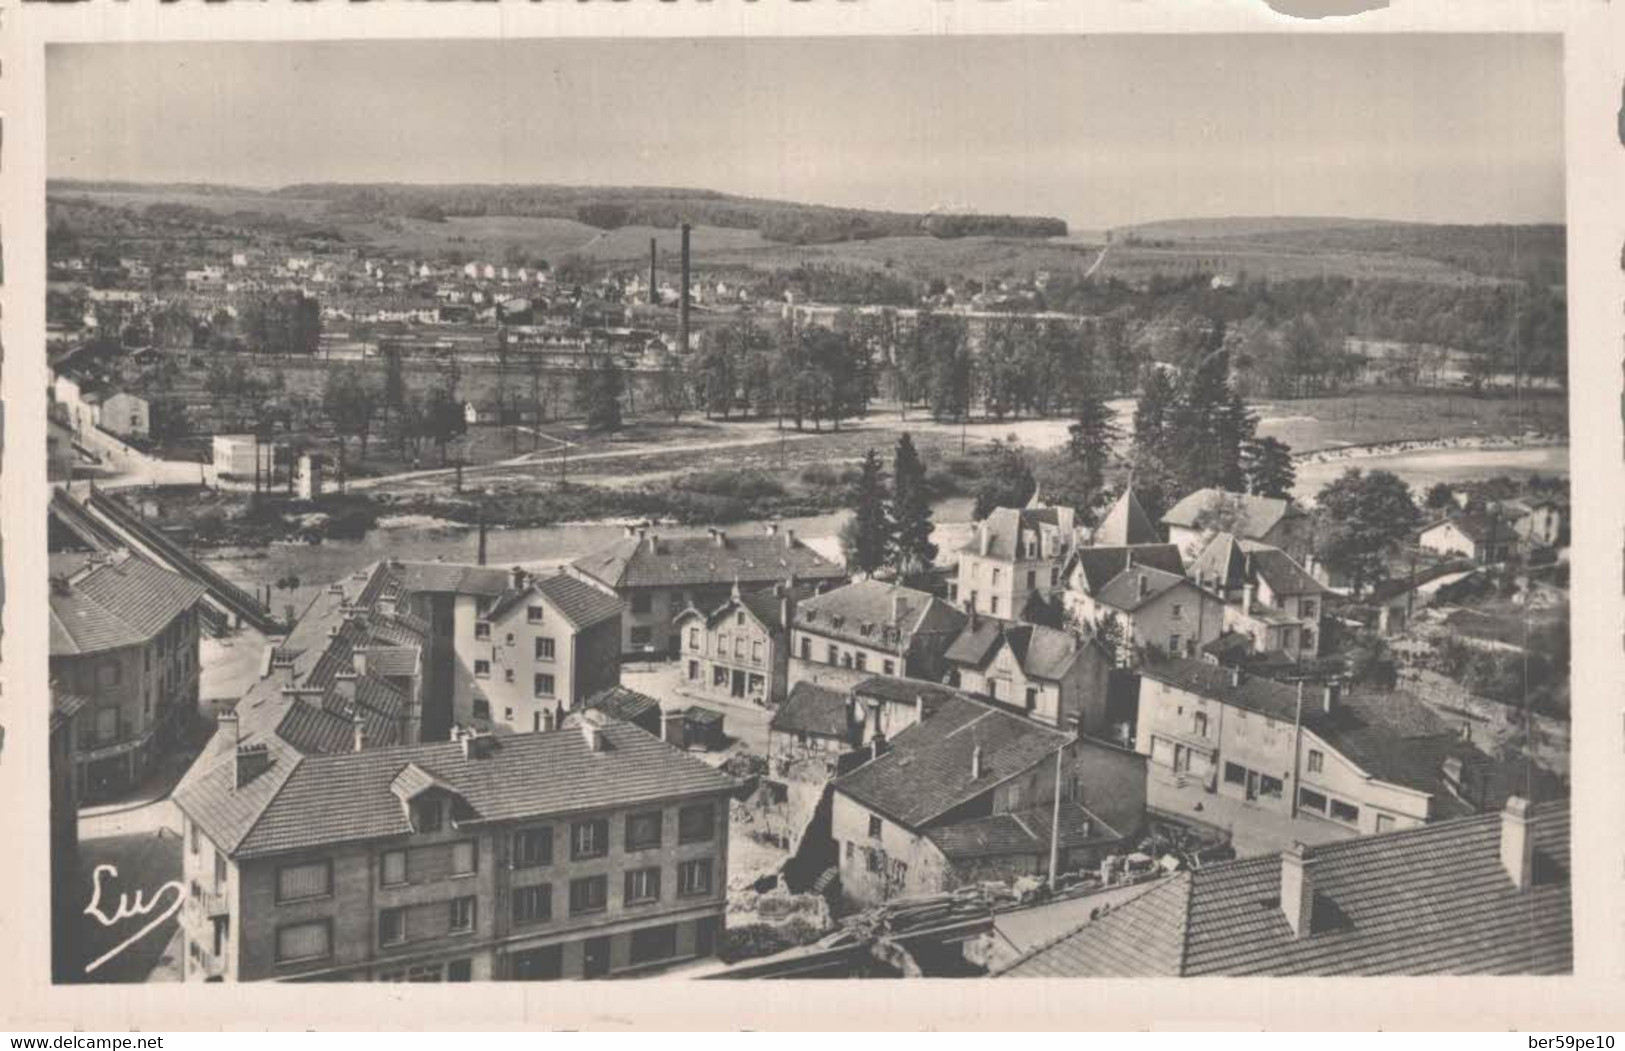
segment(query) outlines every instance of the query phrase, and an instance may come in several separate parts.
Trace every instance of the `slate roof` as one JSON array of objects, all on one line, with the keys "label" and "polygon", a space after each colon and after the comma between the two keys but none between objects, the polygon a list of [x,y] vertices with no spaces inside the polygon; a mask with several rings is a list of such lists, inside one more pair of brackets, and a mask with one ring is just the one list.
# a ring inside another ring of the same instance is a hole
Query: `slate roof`
[{"label": "slate roof", "polygon": [[[1183,575],[1149,567],[1135,565],[1121,572],[1096,593],[1094,597],[1100,603],[1125,612],[1133,612],[1167,592],[1182,585],[1194,587]],[[1143,577],[1147,587],[1142,595],[1140,584]]]},{"label": "slate roof", "polygon": [[[1042,525],[1059,526],[1057,510],[1049,507],[1008,508],[1003,507],[992,510],[982,522],[976,524],[969,541],[958,549],[962,552],[1011,561],[1017,557],[1020,534],[1024,531],[1042,535]],[[1054,559],[1063,556],[1069,547],[1071,537],[1058,536],[1059,550],[1041,551],[1042,557]],[[987,546],[985,553],[981,545],[985,535]]]},{"label": "slate roof", "polygon": [[527,602],[531,595],[539,594],[549,601],[569,623],[580,631],[622,614],[622,602],[618,597],[564,572],[562,568],[557,572],[527,578],[523,587],[513,589],[511,576],[486,615],[486,620],[499,621],[511,610]]},{"label": "slate roof", "polygon": [[725,536],[723,544],[707,537],[626,538],[572,563],[572,569],[613,589],[644,587],[727,584],[736,580],[748,585],[768,584],[794,574],[798,579],[832,581],[846,578],[844,568],[822,557],[800,541],[785,535],[754,535],[750,536]]},{"label": "slate roof", "polygon": [[945,703],[966,695],[951,687],[924,681],[890,676],[873,676],[860,682],[851,690],[853,697],[872,699],[894,704],[913,706],[917,703],[922,703],[927,716],[934,715]]},{"label": "slate roof", "polygon": [[[1050,805],[1045,805],[1017,812],[1008,812],[930,827],[923,832],[949,860],[964,860],[987,856],[1015,854],[1043,854],[1049,852],[1052,824],[1055,816]],[[1116,843],[1123,836],[1079,803],[1063,801],[1060,808],[1060,843],[1063,850],[1094,844]]]},{"label": "slate roof", "polygon": [[1160,543],[1083,547],[1076,549],[1072,561],[1081,568],[1088,593],[1096,593],[1131,564],[1142,565],[1180,575],[1185,572],[1183,557],[1176,545]]},{"label": "slate roof", "polygon": [[787,625],[783,618],[783,600],[788,596],[794,620],[793,610],[799,602],[818,593],[814,586],[781,581],[772,586],[741,592],[736,589],[725,602],[708,612],[691,606],[677,616],[699,616],[707,627],[715,624],[737,609],[743,607],[773,635],[782,634]]},{"label": "slate roof", "polygon": [[849,736],[848,698],[845,694],[805,681],[796,684],[769,723],[770,732],[803,733],[845,739]]},{"label": "slate roof", "polygon": [[[1142,678],[1164,683],[1225,703],[1289,722],[1294,719],[1297,708],[1298,688],[1256,675],[1242,674],[1233,682],[1231,670],[1201,660],[1181,658],[1146,665],[1141,670]],[[1307,685],[1304,689],[1304,710],[1313,711],[1315,697]]]},{"label": "slate roof", "polygon": [[96,653],[147,642],[166,628],[177,616],[196,605],[207,592],[203,586],[128,553],[121,558],[82,570],[77,576],[52,582],[49,603],[50,656],[67,656]]},{"label": "slate roof", "polygon": [[1279,906],[1282,863],[1276,854],[1183,871],[1097,919],[1022,957],[999,972],[999,977],[1070,977],[1568,974],[1573,969],[1568,806],[1551,804],[1532,808],[1529,828],[1535,843],[1534,883],[1520,892],[1506,873],[1500,858],[1502,814],[1492,813],[1306,848],[1317,899],[1310,936],[1294,937]]},{"label": "slate roof", "polygon": [[[909,726],[892,740],[890,748],[880,756],[834,781],[837,791],[911,829],[923,829],[949,811],[1042,762],[1071,740],[1071,736],[961,694],[947,700],[927,719]],[[982,777],[971,779],[973,749],[982,749]]]},{"label": "slate roof", "polygon": [[[901,654],[904,636],[926,636],[951,641],[969,619],[965,612],[928,593],[872,579],[863,579],[809,598],[798,604],[793,614],[795,626],[822,636],[842,639],[873,648]],[[895,601],[901,597],[907,604],[901,623],[894,620]],[[887,629],[896,629],[888,637]]]},{"label": "slate roof", "polygon": [[1216,488],[1204,488],[1187,495],[1165,514],[1162,520],[1164,524],[1192,528],[1198,527],[1201,516],[1220,498],[1237,504],[1236,520],[1232,524],[1231,532],[1244,539],[1261,540],[1284,519],[1303,514],[1290,500],[1224,491]]},{"label": "slate roof", "polygon": [[659,700],[617,684],[597,692],[584,701],[582,707],[601,711],[611,718],[634,724],[653,713],[656,719],[660,718],[661,706]]},{"label": "slate roof", "polygon": [[1186,569],[1187,576],[1201,586],[1227,592],[1242,589],[1248,582],[1245,554],[1238,539],[1230,532],[1220,532],[1215,535]]},{"label": "slate roof", "polygon": [[227,752],[209,767],[206,776],[176,795],[177,805],[232,857],[247,858],[349,842],[384,839],[412,832],[400,795],[436,786],[454,793],[463,805],[462,826],[577,813],[731,791],[732,779],[628,723],[605,720],[605,750],[592,752],[582,732],[575,728],[492,738],[484,757],[464,758],[460,743],[440,743],[308,756],[274,756],[271,768],[239,789],[235,787],[235,756]]},{"label": "slate roof", "polygon": [[1097,545],[1109,545],[1116,546],[1160,543],[1162,536],[1129,486],[1124,491],[1102,519],[1093,536],[1093,542]]},{"label": "slate roof", "polygon": [[386,564],[391,577],[408,591],[428,593],[453,593],[496,597],[509,588],[511,577],[509,570],[493,567],[454,563],[426,562],[406,562],[395,560]]},{"label": "slate roof", "polygon": [[1272,591],[1280,595],[1317,595],[1327,590],[1285,552],[1274,546],[1243,540],[1240,544],[1251,572],[1268,584]]},{"label": "slate roof", "polygon": [[1062,680],[1083,653],[1086,644],[1068,632],[1039,625],[1009,622],[978,616],[975,621],[967,624],[945,653],[945,658],[950,662],[979,669],[985,667],[1003,645],[1008,645],[1027,677],[1053,682]]}]

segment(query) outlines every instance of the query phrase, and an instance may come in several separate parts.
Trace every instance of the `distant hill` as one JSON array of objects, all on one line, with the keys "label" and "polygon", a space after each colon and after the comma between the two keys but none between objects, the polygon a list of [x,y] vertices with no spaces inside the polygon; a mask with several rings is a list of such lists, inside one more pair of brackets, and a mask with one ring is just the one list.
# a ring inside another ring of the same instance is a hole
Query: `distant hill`
[{"label": "distant hill", "polygon": [[1066,236],[1066,222],[1053,217],[876,211],[761,199],[690,188],[463,184],[439,185],[329,183],[298,184],[267,192],[237,188],[60,180],[51,182],[51,192],[182,194],[194,198],[205,196],[322,202],[337,216],[368,218],[443,219],[499,216],[574,220],[604,231],[629,226],[672,228],[685,221],[698,225],[758,231],[766,240],[786,244],[822,244],[900,236],[927,236],[946,239],[973,236],[1044,238]]},{"label": "distant hill", "polygon": [[1357,227],[1390,227],[1410,225],[1399,221],[1311,216],[1252,216],[1238,217],[1187,218],[1153,221],[1113,229],[1113,238],[1166,239],[1181,240],[1251,238],[1264,235],[1287,234]]}]

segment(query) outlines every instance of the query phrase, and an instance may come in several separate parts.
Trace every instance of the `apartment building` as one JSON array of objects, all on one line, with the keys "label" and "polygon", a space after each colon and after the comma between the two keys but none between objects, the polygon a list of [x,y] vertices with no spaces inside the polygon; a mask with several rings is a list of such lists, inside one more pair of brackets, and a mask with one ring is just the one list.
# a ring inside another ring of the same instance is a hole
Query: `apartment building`
[{"label": "apartment building", "polygon": [[228,725],[174,793],[181,814],[187,903],[180,913],[185,977],[190,980],[470,981],[579,979],[643,974],[715,952],[724,927],[730,778],[635,727],[586,712],[579,726],[535,734],[460,734],[453,742],[306,756],[278,741],[241,745]]},{"label": "apartment building", "polygon": [[1030,602],[1050,603],[1063,587],[1062,571],[1074,544],[1075,516],[1072,508],[1043,506],[1036,493],[1026,508],[997,508],[975,525],[972,537],[957,553],[957,576],[950,586],[950,600],[960,607],[983,615],[1013,619],[1027,619]]},{"label": "apartment building", "polygon": [[622,654],[627,657],[674,656],[682,650],[675,621],[687,608],[714,609],[728,599],[735,586],[742,592],[761,590],[792,578],[813,587],[833,585],[846,579],[845,568],[823,557],[796,538],[795,531],[771,526],[761,535],[737,536],[712,528],[706,536],[664,537],[646,527],[628,527],[627,536],[609,547],[574,561],[569,572],[617,596],[624,604]]},{"label": "apartment building", "polygon": [[949,668],[944,654],[967,622],[968,614],[929,593],[867,578],[805,599],[794,608],[789,683],[811,681],[835,689],[846,689],[876,674],[940,682]]},{"label": "apartment building", "polygon": [[788,693],[789,635],[796,603],[814,593],[810,587],[781,581],[768,588],[747,592],[735,587],[726,602],[706,612],[691,606],[673,621],[680,637],[683,677],[689,688],[721,698],[776,705],[784,701]]},{"label": "apartment building", "polygon": [[202,586],[126,552],[52,556],[49,604],[50,674],[56,687],[86,700],[76,720],[74,763],[78,794],[85,799],[105,798],[137,785],[197,718],[199,695],[199,605],[206,591]]}]

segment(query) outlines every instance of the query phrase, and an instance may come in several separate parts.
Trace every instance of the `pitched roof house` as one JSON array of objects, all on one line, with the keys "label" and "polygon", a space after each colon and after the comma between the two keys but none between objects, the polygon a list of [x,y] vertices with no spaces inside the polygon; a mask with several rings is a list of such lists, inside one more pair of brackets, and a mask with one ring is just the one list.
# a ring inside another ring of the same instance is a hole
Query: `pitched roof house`
[{"label": "pitched roof house", "polygon": [[837,688],[844,688],[876,673],[940,682],[948,667],[944,655],[967,621],[968,614],[929,593],[866,578],[800,601],[793,611],[790,683],[809,680]]},{"label": "pitched roof house", "polygon": [[1531,805],[1513,798],[1502,811],[1418,828],[1219,864],[1169,877],[1150,890],[1003,967],[998,977],[1125,977],[1405,975],[1541,975],[1573,971],[1569,814],[1566,804]]},{"label": "pitched roof house", "polygon": [[1091,541],[1094,546],[1116,546],[1162,543],[1163,537],[1139,501],[1130,483],[1119,496],[1094,531]]},{"label": "pitched roof house", "polygon": [[1107,683],[1114,656],[1098,640],[1047,627],[974,616],[945,654],[958,685],[967,691],[1023,710],[1031,717],[1054,727],[1095,731],[1105,726]]},{"label": "pitched roof house", "polygon": [[1162,521],[1168,530],[1168,540],[1184,550],[1201,550],[1215,530],[1229,531],[1238,538],[1273,545],[1300,559],[1312,549],[1312,524],[1307,514],[1291,500],[1205,488],[1185,496],[1164,515]]}]

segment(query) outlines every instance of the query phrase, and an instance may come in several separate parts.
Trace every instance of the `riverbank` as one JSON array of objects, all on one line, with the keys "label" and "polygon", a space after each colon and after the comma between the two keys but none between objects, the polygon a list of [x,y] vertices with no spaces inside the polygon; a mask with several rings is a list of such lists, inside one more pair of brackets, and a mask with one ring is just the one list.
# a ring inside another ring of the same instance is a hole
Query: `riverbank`
[{"label": "riverbank", "polygon": [[1550,434],[1531,434],[1519,436],[1463,436],[1427,439],[1407,439],[1387,440],[1320,449],[1294,454],[1294,461],[1299,464],[1315,464],[1336,462],[1357,458],[1369,458],[1418,452],[1457,450],[1519,449],[1566,446],[1569,440],[1566,435]]}]

